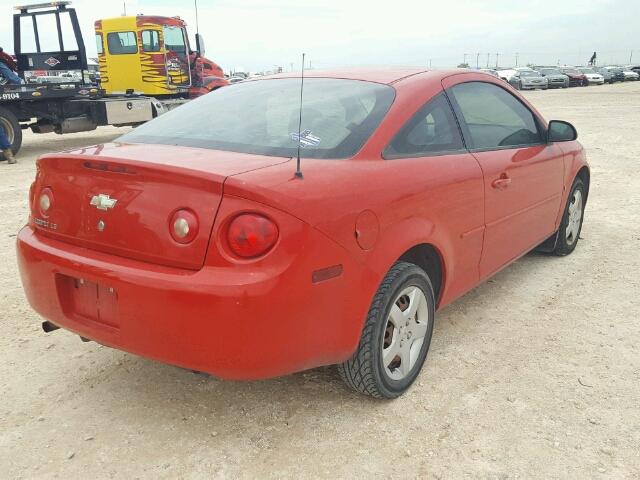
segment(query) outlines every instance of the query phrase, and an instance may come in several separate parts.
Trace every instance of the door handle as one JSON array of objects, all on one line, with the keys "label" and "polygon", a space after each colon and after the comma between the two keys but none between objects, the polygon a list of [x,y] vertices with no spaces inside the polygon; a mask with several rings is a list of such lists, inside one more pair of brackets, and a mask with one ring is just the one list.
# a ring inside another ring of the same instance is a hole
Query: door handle
[{"label": "door handle", "polygon": [[496,189],[502,190],[506,188],[511,184],[511,180],[506,173],[502,173],[500,177],[492,182],[492,187]]}]

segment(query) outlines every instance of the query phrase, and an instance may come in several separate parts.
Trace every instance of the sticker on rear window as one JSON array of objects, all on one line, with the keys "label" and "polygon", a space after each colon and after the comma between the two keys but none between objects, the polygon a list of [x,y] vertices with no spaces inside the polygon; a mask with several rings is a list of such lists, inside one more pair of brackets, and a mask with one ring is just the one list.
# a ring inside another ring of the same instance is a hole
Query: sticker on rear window
[{"label": "sticker on rear window", "polygon": [[301,147],[305,148],[306,147],[314,147],[320,144],[321,139],[318,137],[312,134],[311,130],[307,129],[299,134],[297,132],[293,133],[290,133],[290,139],[296,142],[300,142]]}]

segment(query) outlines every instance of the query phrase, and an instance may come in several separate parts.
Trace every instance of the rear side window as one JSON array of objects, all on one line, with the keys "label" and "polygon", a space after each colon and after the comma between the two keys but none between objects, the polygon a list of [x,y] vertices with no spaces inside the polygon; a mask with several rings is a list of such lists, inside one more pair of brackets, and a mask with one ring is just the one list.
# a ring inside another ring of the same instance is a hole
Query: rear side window
[{"label": "rear side window", "polygon": [[532,145],[543,143],[543,138],[533,113],[519,100],[504,89],[492,84],[481,82],[469,82],[456,85],[449,90],[452,95],[458,110],[458,118],[462,121],[468,148],[476,150],[487,150]]},{"label": "rear side window", "polygon": [[159,52],[160,50],[159,34],[158,31],[152,30],[143,30],[142,33],[142,49],[146,52]]},{"label": "rear side window", "polygon": [[450,106],[444,94],[440,94],[422,107],[399,131],[383,153],[383,157],[387,159],[426,156],[456,152],[464,149],[461,136]]},{"label": "rear side window", "polygon": [[130,31],[128,32],[113,32],[107,34],[107,41],[109,53],[114,55],[123,54],[133,54],[137,53],[137,44],[135,32]]}]

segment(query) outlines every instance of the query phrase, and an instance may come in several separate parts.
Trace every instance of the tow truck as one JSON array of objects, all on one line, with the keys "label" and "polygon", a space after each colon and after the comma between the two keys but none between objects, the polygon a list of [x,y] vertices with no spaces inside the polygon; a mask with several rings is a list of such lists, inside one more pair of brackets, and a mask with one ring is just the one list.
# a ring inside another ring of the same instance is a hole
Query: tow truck
[{"label": "tow truck", "polygon": [[[163,28],[162,17],[156,17],[156,26],[127,31],[124,38],[115,30],[109,30],[109,21],[101,21],[99,36],[105,33],[106,48],[99,46],[99,65],[105,88],[89,83],[85,74],[88,68],[86,50],[75,9],[70,7],[70,1],[64,0],[15,7],[16,12],[13,17],[14,49],[19,76],[27,82],[20,85],[0,84],[0,128],[4,129],[15,153],[22,147],[22,130],[29,128],[35,133],[51,133],[64,134],[95,130],[99,126],[137,126],[197,96],[226,84],[226,80],[217,78],[222,70],[204,57],[202,36],[196,35],[196,52],[190,50],[184,24],[168,25],[183,36],[184,44],[177,53],[166,41],[168,36]],[[79,76],[57,77],[55,83],[30,83],[32,73],[44,71],[81,71]],[[148,56],[145,31],[157,32],[149,34],[158,42],[152,48],[159,48],[157,54],[166,58],[164,72],[158,65],[140,61]],[[181,73],[185,54],[190,68]],[[165,91],[159,88],[163,71],[166,85]],[[43,35],[44,25],[57,35]],[[117,46],[132,53],[116,54]],[[135,71],[142,72],[139,82],[131,73]],[[129,57],[129,66],[121,64],[124,57]],[[149,24],[149,18],[143,17],[142,26]],[[203,63],[211,65],[206,72]],[[201,79],[200,83],[194,83],[193,78]],[[124,81],[116,82],[119,77],[124,77]],[[110,62],[110,56],[119,57]],[[152,65],[156,72],[150,71]]]}]

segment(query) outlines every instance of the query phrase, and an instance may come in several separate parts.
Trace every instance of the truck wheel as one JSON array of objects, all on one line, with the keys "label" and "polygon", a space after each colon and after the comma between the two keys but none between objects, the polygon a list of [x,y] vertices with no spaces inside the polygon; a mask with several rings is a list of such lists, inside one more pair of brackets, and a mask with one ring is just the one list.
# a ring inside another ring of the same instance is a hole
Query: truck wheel
[{"label": "truck wheel", "polygon": [[433,331],[435,308],[433,288],[429,277],[422,269],[411,263],[399,262],[392,267],[383,280],[372,301],[357,350],[350,359],[338,366],[338,370],[343,380],[356,391],[378,398],[396,398],[410,387],[420,372],[427,355]]},{"label": "truck wheel", "polygon": [[10,110],[0,107],[0,126],[4,131],[9,141],[12,145],[12,150],[14,154],[17,154],[20,149],[22,142],[22,130],[19,122],[16,116]]}]

